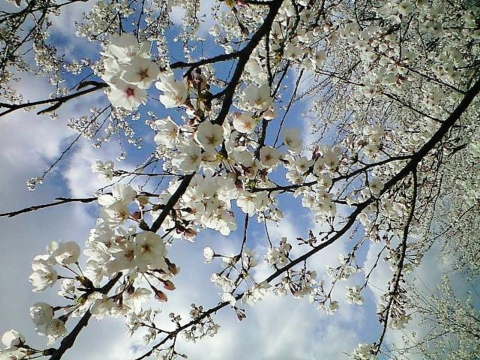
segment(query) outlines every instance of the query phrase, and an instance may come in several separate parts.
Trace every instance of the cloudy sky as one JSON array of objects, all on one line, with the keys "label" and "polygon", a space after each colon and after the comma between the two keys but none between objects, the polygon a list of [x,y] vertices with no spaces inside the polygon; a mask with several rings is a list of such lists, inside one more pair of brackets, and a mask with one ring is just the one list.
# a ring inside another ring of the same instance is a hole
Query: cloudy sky
[{"label": "cloudy sky", "polygon": [[[388,268],[380,268],[375,274],[363,306],[346,304],[343,294],[346,284],[341,283],[336,292],[336,298],[340,303],[340,311],[333,316],[324,315],[305,299],[267,296],[263,301],[247,309],[247,318],[240,323],[231,309],[223,309],[216,317],[221,326],[218,335],[195,344],[181,341],[178,350],[187,353],[191,359],[279,359],[343,359],[360,343],[375,342],[379,329],[376,314],[378,296],[391,273]],[[59,155],[75,135],[65,124],[69,118],[83,112],[94,104],[102,104],[106,99],[101,93],[70,102],[63,107],[57,120],[25,112],[17,112],[0,119],[0,212],[9,211],[35,204],[47,203],[60,196],[73,197],[89,196],[103,183],[89,169],[97,159],[116,159],[122,151],[127,151],[131,156],[118,164],[124,168],[134,165],[134,159],[146,154],[152,146],[152,136],[139,126],[140,133],[144,134],[146,147],[137,153],[125,141],[108,144],[96,150],[89,141],[81,139],[59,167],[50,174],[43,185],[33,192],[27,191],[25,183],[29,178],[40,175]],[[83,245],[96,218],[97,209],[94,205],[74,204],[37,211],[9,219],[1,217],[0,265],[0,333],[14,327],[27,337],[29,344],[41,347],[45,345],[45,339],[35,334],[28,312],[33,303],[43,301],[58,305],[63,303],[54,288],[42,293],[33,293],[27,279],[31,272],[31,260],[35,255],[43,253],[50,241],[76,241]],[[195,243],[176,242],[170,251],[171,256],[182,269],[175,282],[177,289],[169,294],[169,303],[152,305],[162,310],[161,320],[167,321],[171,311],[186,315],[191,303],[200,304],[208,308],[219,303],[219,291],[209,280],[217,265],[203,263],[202,250],[206,245],[230,254],[239,250],[239,231],[228,238],[212,232],[201,233]],[[80,335],[74,348],[63,358],[102,360],[130,359],[142,346],[141,336],[129,337],[121,320],[92,320],[90,326]],[[309,229],[318,230],[321,225],[315,224],[295,200],[282,199],[286,215],[284,221],[271,228],[271,237],[277,241],[283,236],[293,239],[307,234]],[[54,26],[60,50],[77,57],[80,51],[94,51],[95,49],[74,38],[71,24],[89,4],[82,4],[57,19]],[[41,99],[52,90],[46,79],[22,75],[22,80],[15,85],[28,101]],[[350,245],[339,241],[314,258],[309,264],[323,275],[327,265],[336,265],[338,254],[346,252]],[[261,253],[265,252],[265,236],[260,226],[253,226],[249,234],[249,247]],[[426,284],[437,281],[441,262],[427,259],[426,265],[419,271]],[[296,106],[286,123],[291,127],[300,127],[308,139],[308,128],[299,115],[308,106],[308,102]],[[365,264],[372,264],[378,248],[374,247],[364,254]],[[260,267],[255,274],[259,280],[269,273],[268,269]],[[182,11],[178,10],[171,15],[177,23],[181,21]],[[360,274],[351,281],[360,283],[362,278]]]}]

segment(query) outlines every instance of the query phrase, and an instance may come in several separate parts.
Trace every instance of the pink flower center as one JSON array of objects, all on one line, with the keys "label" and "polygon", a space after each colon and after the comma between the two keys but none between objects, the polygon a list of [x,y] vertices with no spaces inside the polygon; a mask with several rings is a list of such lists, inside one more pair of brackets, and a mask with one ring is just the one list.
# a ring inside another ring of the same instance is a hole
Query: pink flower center
[{"label": "pink flower center", "polygon": [[129,97],[134,96],[135,92],[134,89],[129,87],[129,89],[128,87],[125,91],[128,98]]}]

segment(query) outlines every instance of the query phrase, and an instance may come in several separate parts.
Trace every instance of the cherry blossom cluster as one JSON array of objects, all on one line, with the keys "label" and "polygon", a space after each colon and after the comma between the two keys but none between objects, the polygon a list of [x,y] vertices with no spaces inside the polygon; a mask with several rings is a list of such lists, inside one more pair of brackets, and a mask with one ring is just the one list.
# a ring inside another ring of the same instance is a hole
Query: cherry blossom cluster
[{"label": "cherry blossom cluster", "polygon": [[104,69],[101,75],[102,78],[110,87],[107,93],[109,99],[113,106],[122,108],[132,111],[137,109],[140,104],[145,104],[147,99],[147,90],[159,75],[160,71],[159,67],[150,58],[150,51],[151,43],[146,41],[140,44],[132,34],[124,34],[115,37],[110,40],[103,53],[102,65]]},{"label": "cherry blossom cluster", "polygon": [[[62,66],[77,75],[90,66],[105,83],[87,82],[80,85],[106,88],[108,107],[70,122],[69,127],[94,140],[97,146],[122,132],[137,148],[141,146],[131,123],[143,117],[140,106],[149,104],[153,84],[160,93],[158,100],[169,116],[148,110],[146,122],[156,145],[149,159],[132,172],[120,169],[113,160],[96,162],[91,169],[112,184],[98,192],[99,217],[86,242],[84,264],[79,260],[82,250],[75,242],[51,243],[46,254],[34,258],[30,279],[34,291],[42,291],[58,283],[65,305],[34,304],[30,311],[37,332],[53,343],[67,333],[66,322],[89,312],[94,318],[123,317],[131,333],[143,328],[148,343],[163,335],[174,344],[163,352],[165,358],[183,357],[174,348],[177,333],[192,341],[217,334],[219,327],[210,311],[193,303],[190,313],[192,326],[184,326],[182,315],[170,314],[174,332],[162,331],[156,324],[157,312],[150,310],[149,300],[168,301],[167,291],[176,290],[173,280],[179,269],[168,256],[168,249],[178,238],[194,241],[201,230],[212,229],[227,237],[241,226],[239,219],[244,218],[245,234],[238,253],[224,254],[208,246],[203,252],[206,263],[216,262],[222,269],[212,273],[211,280],[219,289],[220,303],[233,309],[240,320],[247,316],[243,305],[258,302],[267,294],[307,297],[326,313],[333,314],[341,307],[334,288],[338,281],[347,281],[345,301],[358,306],[366,301],[364,291],[379,261],[388,263],[394,273],[378,306],[381,325],[402,329],[410,319],[403,282],[421,259],[420,228],[431,228],[428,215],[436,188],[441,190],[440,162],[460,150],[454,139],[459,129],[450,128],[452,136],[430,149],[400,179],[396,178],[445,122],[469,88],[478,65],[479,9],[456,1],[357,1],[354,8],[349,2],[273,1],[262,4],[229,1],[211,8],[215,25],[208,29],[213,41],[226,51],[219,57],[197,61],[198,45],[206,45],[199,34],[197,1],[158,2],[136,9],[126,2],[98,2],[78,27],[79,35],[104,44],[99,63],[86,59]],[[297,199],[323,229],[316,234],[311,231],[307,239],[269,238],[263,254],[247,246],[248,221],[275,223],[284,218],[278,199],[285,194]],[[314,141],[308,144],[299,128],[282,126],[292,104],[316,92],[311,111],[315,114]],[[354,248],[326,270],[327,280],[309,265],[308,257],[344,236]],[[185,8],[185,27],[175,39],[183,44],[186,62],[170,63],[167,32],[172,5]],[[12,329],[3,335],[1,357],[22,359],[42,352],[29,347],[21,334]],[[53,48],[38,39],[35,48],[36,61],[58,83],[62,67]],[[127,185],[124,176],[141,175],[151,164],[169,180],[148,193],[137,182]],[[355,254],[370,241],[384,245],[372,269],[362,269]],[[360,344],[352,355],[354,359],[371,359],[380,351],[381,343]],[[215,64],[226,61],[234,63],[231,82],[224,80]],[[123,31],[123,19],[130,19],[137,10],[139,16],[134,33]],[[478,117],[478,106],[463,113],[463,122],[471,125]],[[260,280],[255,273],[264,260],[272,275]],[[284,85],[284,77],[298,79],[294,89]],[[30,188],[43,181],[43,176],[31,179]],[[307,85],[299,85],[305,73],[312,79]],[[69,92],[61,87],[58,96]],[[142,16],[147,27],[141,31]],[[105,112],[105,121],[97,120]]]}]

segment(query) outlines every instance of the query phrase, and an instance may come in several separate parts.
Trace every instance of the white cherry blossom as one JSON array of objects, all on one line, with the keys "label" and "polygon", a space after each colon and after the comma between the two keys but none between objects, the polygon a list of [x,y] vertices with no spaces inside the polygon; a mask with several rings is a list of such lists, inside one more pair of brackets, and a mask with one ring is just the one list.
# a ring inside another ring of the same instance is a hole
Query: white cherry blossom
[{"label": "white cherry blossom", "polygon": [[111,83],[111,88],[107,91],[107,95],[110,101],[114,107],[118,107],[123,108],[130,111],[135,110],[142,104],[145,104],[147,99],[147,94],[145,90],[133,84],[128,83],[124,81],[119,78],[114,78]]},{"label": "white cherry blossom", "polygon": [[263,111],[264,110],[268,110],[272,104],[273,100],[270,94],[270,87],[266,84],[262,85],[259,87],[252,84],[247,87],[244,91],[244,98],[246,103],[250,109]]},{"label": "white cherry blossom", "polygon": [[260,149],[260,161],[263,166],[270,169],[276,167],[281,157],[281,153],[279,151],[272,147],[269,146],[265,146]]},{"label": "white cherry blossom", "polygon": [[286,129],[283,131],[284,139],[284,143],[285,143],[291,152],[298,153],[302,148],[302,142],[300,132],[299,130],[295,128],[290,128],[292,129]]},{"label": "white cherry blossom", "polygon": [[65,324],[62,320],[58,319],[52,319],[48,324],[46,328],[46,336],[47,334],[49,340],[49,344],[51,344],[57,340],[59,338],[65,335],[67,332],[65,325]]},{"label": "white cherry blossom", "polygon": [[177,124],[169,117],[161,119],[155,121],[154,125],[157,131],[154,140],[157,145],[162,145],[168,148],[174,148],[178,141],[179,135],[179,128]]},{"label": "white cherry blossom", "polygon": [[195,134],[195,139],[202,147],[207,152],[216,150],[214,149],[221,144],[223,140],[223,127],[217,124],[213,124],[209,121],[205,121],[200,124]]},{"label": "white cherry blossom", "polygon": [[159,81],[155,83],[155,87],[164,93],[160,96],[160,100],[166,108],[171,108],[180,106],[184,105],[188,97],[188,89],[186,84],[182,81],[176,81],[173,73],[161,72],[158,77],[159,77]]},{"label": "white cherry blossom", "polygon": [[69,242],[65,242],[59,243],[53,254],[53,256],[58,263],[62,265],[67,265],[72,264],[77,262],[79,258],[81,252],[80,247],[76,242],[71,241]]},{"label": "white cherry blossom", "polygon": [[212,262],[213,258],[215,254],[213,249],[210,247],[205,247],[203,250],[203,254],[205,261],[205,262],[209,263]]},{"label": "white cherry blossom", "polygon": [[197,170],[201,163],[202,157],[202,149],[197,144],[192,143],[190,144],[181,144],[178,148],[178,155],[172,159],[172,164],[177,168],[185,173],[189,173],[193,172]]},{"label": "white cherry blossom", "polygon": [[254,131],[257,124],[257,120],[254,119],[250,114],[246,113],[235,113],[233,117],[233,125],[234,129],[242,133],[246,133],[246,134],[250,133]]},{"label": "white cherry blossom", "polygon": [[134,250],[135,264],[141,272],[143,272],[150,268],[151,269],[161,269],[168,272],[168,267],[165,261],[166,249],[162,238],[158,235],[150,231],[146,231],[136,235],[135,238],[135,245]]},{"label": "white cherry blossom", "polygon": [[19,332],[16,330],[12,329],[7,331],[3,334],[1,339],[4,346],[8,349],[14,349],[22,345],[25,341],[25,339],[23,335]]},{"label": "white cherry blossom", "polygon": [[125,69],[122,76],[123,80],[130,84],[133,84],[137,86],[141,89],[148,89],[152,83],[154,81],[158,78],[160,71],[158,66],[150,60],[138,56],[133,58],[129,64],[125,66]]},{"label": "white cherry blossom", "polygon": [[148,42],[139,43],[133,34],[129,33],[124,33],[120,35],[116,35],[111,38],[109,43],[106,48],[104,54],[109,57],[113,57],[117,59],[121,62],[128,63],[132,57],[138,56],[146,58],[150,57],[149,50],[149,46]]},{"label": "white cherry blossom", "polygon": [[35,303],[30,309],[30,315],[32,320],[36,327],[36,331],[42,334],[46,334],[46,328],[53,319],[53,308],[49,304],[43,303]]},{"label": "white cherry blossom", "polygon": [[54,269],[54,268],[45,261],[39,260],[32,264],[33,273],[30,275],[29,280],[33,287],[33,291],[37,292],[45,290],[47,287],[51,286],[55,283],[58,278],[57,272]]}]

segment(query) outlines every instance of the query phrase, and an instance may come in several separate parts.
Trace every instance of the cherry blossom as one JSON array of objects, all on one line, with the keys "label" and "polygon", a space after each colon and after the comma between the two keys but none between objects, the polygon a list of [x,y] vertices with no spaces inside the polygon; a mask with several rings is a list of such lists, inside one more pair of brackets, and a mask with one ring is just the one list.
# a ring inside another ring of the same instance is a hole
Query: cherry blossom
[{"label": "cherry blossom", "polygon": [[176,81],[174,77],[173,73],[163,73],[163,72],[159,74],[159,81],[155,83],[155,87],[164,93],[160,96],[160,100],[166,108],[171,108],[180,106],[184,105],[187,99],[188,95],[188,89],[186,85],[183,81]]},{"label": "cherry blossom", "polygon": [[126,82],[118,78],[114,78],[112,81],[112,86],[110,90],[107,94],[112,105],[116,107],[120,107],[129,110],[135,110],[141,104],[145,104],[146,102],[147,95],[145,90],[135,85]]},{"label": "cherry blossom", "polygon": [[212,124],[209,120],[200,124],[195,134],[196,141],[200,144],[205,151],[210,152],[215,150],[215,148],[221,144],[223,140],[223,129],[220,125],[216,124]]},{"label": "cherry blossom", "polygon": [[256,124],[257,126],[257,121],[253,119],[254,118],[250,115],[246,113],[235,113],[233,119],[233,125],[234,129],[242,133],[250,133],[255,130]]}]

